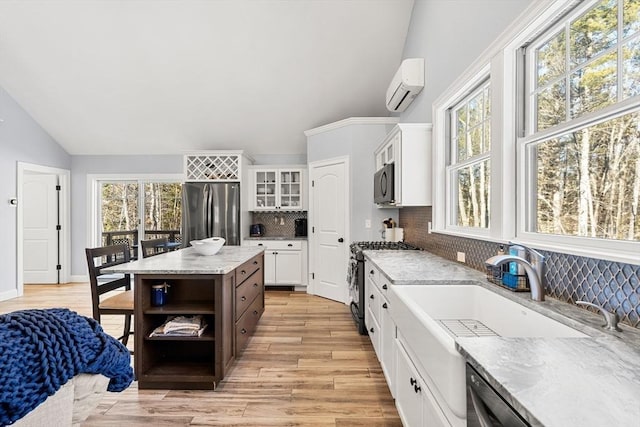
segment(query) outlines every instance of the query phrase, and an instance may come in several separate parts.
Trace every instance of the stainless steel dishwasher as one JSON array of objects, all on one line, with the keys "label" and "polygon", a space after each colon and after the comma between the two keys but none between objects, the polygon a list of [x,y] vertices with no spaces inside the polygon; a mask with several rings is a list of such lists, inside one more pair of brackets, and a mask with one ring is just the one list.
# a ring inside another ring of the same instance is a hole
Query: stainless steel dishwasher
[{"label": "stainless steel dishwasher", "polygon": [[519,415],[517,411],[508,404],[492,386],[488,384],[476,370],[470,364],[466,364],[466,371],[467,397],[467,427],[530,427],[530,425]]}]

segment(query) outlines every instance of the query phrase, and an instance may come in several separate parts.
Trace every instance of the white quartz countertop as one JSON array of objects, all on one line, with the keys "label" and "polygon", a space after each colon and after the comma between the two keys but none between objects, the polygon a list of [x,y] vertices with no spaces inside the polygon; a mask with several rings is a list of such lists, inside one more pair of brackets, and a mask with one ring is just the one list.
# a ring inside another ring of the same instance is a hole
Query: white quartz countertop
[{"label": "white quartz countertop", "polygon": [[456,348],[481,375],[534,426],[561,427],[621,426],[640,427],[640,330],[621,324],[623,332],[605,332],[601,327],[602,317],[570,304],[547,297],[544,302],[531,301],[529,293],[516,293],[487,282],[485,274],[458,263],[449,261],[425,251],[364,251],[366,260],[379,268],[392,285],[477,284],[587,334],[589,338],[517,338],[495,337],[456,338]]},{"label": "white quartz countertop", "polygon": [[226,274],[234,270],[239,266],[256,255],[264,251],[263,247],[239,246],[223,246],[217,254],[208,256],[200,255],[191,247],[170,252],[107,268],[103,272],[143,274]]},{"label": "white quartz countertop", "polygon": [[367,250],[363,253],[367,259],[377,266],[392,284],[403,285],[446,284],[452,281],[458,283],[462,281],[478,281],[485,280],[485,274],[458,263],[444,259],[426,251],[406,250]]},{"label": "white quartz countertop", "polygon": [[637,349],[627,345],[614,338],[509,338],[488,337],[484,338],[458,338],[457,347],[471,365],[533,426],[563,427],[640,426],[640,354]]}]

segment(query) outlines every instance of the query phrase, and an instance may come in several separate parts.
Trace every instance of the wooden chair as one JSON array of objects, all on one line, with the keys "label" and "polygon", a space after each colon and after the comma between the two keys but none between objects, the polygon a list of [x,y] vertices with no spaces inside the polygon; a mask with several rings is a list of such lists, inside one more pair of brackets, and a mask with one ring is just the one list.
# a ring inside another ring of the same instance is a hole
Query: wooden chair
[{"label": "wooden chair", "polygon": [[[131,278],[129,274],[110,280],[104,278],[100,281],[99,278],[108,273],[102,273],[103,268],[130,262],[130,253],[128,245],[123,244],[94,248],[85,248],[90,280],[92,299],[93,318],[100,323],[101,315],[125,315],[123,335],[118,338],[126,347],[131,330],[131,318],[134,313],[134,294],[131,288]],[[102,299],[102,294],[119,289],[124,291]]]},{"label": "wooden chair", "polygon": [[145,258],[157,255],[168,251],[166,246],[164,246],[168,243],[168,239],[165,237],[155,239],[143,240],[141,241],[142,257]]}]

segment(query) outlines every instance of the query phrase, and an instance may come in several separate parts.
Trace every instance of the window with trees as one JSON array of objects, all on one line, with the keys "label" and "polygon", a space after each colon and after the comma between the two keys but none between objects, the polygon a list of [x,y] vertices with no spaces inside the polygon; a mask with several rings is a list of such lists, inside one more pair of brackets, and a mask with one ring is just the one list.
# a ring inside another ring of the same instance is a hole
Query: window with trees
[{"label": "window with trees", "polygon": [[526,195],[524,231],[541,235],[554,235],[628,241],[640,241],[640,96],[640,0],[602,0],[588,2],[566,16],[526,47],[526,103],[527,107],[526,134],[520,141],[524,154]]},{"label": "window with trees", "polygon": [[101,181],[99,189],[100,193],[100,229],[102,245],[126,243],[133,248],[137,247],[139,240],[166,237],[171,241],[181,241],[181,204],[182,200],[181,183],[177,182],[119,181]]},{"label": "window with trees", "polygon": [[489,80],[485,80],[462,100],[450,109],[450,149],[449,156],[450,160],[447,170],[450,191],[447,193],[451,201],[446,205],[450,208],[448,225],[459,227],[470,227],[484,229],[489,228],[490,216],[490,175],[491,129],[490,125],[491,111],[491,97]]}]

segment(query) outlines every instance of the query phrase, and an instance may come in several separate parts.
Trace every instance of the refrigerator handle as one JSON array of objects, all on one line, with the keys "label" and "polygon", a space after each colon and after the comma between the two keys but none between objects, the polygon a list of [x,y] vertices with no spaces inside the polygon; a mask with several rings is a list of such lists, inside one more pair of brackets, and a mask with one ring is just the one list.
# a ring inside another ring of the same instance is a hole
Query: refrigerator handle
[{"label": "refrigerator handle", "polygon": [[213,227],[212,213],[213,205],[212,207],[213,199],[213,189],[211,185],[207,184],[206,212],[206,233],[205,237],[212,237],[212,225]]}]

